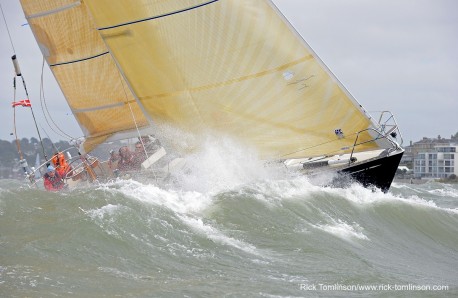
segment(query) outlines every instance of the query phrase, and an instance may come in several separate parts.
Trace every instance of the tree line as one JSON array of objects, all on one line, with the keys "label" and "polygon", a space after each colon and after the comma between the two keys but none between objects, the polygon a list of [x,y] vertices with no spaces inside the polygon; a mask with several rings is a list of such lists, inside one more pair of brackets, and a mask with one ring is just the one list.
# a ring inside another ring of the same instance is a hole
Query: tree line
[{"label": "tree line", "polygon": [[[30,165],[34,165],[37,154],[40,154],[40,159],[44,159],[43,153],[43,149],[49,159],[57,149],[62,150],[70,147],[69,143],[65,141],[60,141],[53,144],[49,138],[43,138],[43,147],[40,143],[38,139],[32,137],[31,139],[23,138],[19,140],[19,147],[21,151],[23,156],[27,161]],[[0,166],[5,167],[12,167],[16,166],[20,157],[18,150],[18,145],[16,140],[10,141],[0,140]]]},{"label": "tree line", "polygon": [[[35,166],[37,155],[39,155],[40,164],[44,164],[46,159],[43,153],[43,147],[48,161],[56,151],[68,151],[74,157],[76,157],[78,153],[77,149],[72,146],[66,141],[59,141],[54,143],[48,138],[43,139],[42,146],[37,138],[32,137],[31,139],[23,138],[18,141],[22,156],[27,162],[30,167]],[[0,140],[0,178],[23,178],[23,173],[19,165],[20,156],[16,140],[10,141]],[[119,148],[122,144],[118,141],[107,144],[102,144],[90,153],[93,156],[104,160],[109,158],[109,150],[113,148]]]}]

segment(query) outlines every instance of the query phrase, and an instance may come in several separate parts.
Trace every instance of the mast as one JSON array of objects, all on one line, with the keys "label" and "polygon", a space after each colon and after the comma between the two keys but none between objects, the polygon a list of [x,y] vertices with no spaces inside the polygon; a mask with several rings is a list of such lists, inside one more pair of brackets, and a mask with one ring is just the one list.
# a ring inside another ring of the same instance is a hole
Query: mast
[{"label": "mast", "polygon": [[[21,72],[20,69],[18,61],[16,55],[13,55],[11,58],[14,66],[16,77],[21,77],[27,100],[31,101],[30,100],[24,77]],[[40,142],[45,159],[48,160],[47,154],[46,154],[41,136],[36,120],[31,103],[27,106],[30,108],[35,126]]]}]

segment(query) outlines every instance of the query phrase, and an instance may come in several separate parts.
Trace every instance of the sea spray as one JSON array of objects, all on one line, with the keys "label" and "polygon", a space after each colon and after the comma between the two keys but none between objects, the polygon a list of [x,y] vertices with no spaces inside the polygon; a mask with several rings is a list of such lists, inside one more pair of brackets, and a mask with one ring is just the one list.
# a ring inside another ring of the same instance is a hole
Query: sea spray
[{"label": "sea spray", "polygon": [[345,297],[359,295],[435,295],[439,292],[373,290],[358,292],[349,291],[304,292],[302,285],[408,285],[443,285],[449,287],[439,295],[452,297],[457,295],[458,239],[457,186],[433,183],[424,185],[394,184],[390,193],[374,192],[355,184],[347,188],[322,187],[314,184],[305,177],[254,176],[245,182],[235,179],[228,186],[204,188],[165,187],[131,180],[120,180],[66,193],[52,193],[20,187],[21,183],[10,180],[0,180],[0,291],[3,297],[25,296],[32,297],[53,296],[100,297],[117,296],[151,297],[188,296],[210,297],[221,296],[287,296],[328,295]]},{"label": "sea spray", "polygon": [[256,181],[268,179],[277,179],[286,177],[287,171],[280,165],[275,166],[267,164],[261,160],[254,150],[239,143],[228,137],[208,135],[200,141],[200,150],[186,157],[186,167],[188,171],[178,177],[180,187],[184,189],[200,191],[201,192],[216,192],[231,189],[243,185],[252,183]]}]

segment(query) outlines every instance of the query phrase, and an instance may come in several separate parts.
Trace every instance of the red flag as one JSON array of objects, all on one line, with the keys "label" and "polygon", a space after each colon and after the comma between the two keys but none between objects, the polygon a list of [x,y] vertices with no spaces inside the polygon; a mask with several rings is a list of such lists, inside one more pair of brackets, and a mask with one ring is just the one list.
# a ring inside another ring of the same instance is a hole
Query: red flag
[{"label": "red flag", "polygon": [[26,100],[21,100],[16,102],[12,102],[12,107],[20,106],[27,107],[31,107],[31,104],[29,99],[24,99]]}]

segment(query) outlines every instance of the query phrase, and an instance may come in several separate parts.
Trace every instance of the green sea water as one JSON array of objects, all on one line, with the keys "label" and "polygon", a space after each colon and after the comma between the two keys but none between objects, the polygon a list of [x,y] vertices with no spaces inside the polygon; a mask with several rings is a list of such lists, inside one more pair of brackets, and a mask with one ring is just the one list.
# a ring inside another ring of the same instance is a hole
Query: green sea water
[{"label": "green sea water", "polygon": [[[18,181],[0,180],[0,297],[307,297],[311,296],[364,297],[368,296],[387,297],[455,297],[458,292],[458,186],[433,183],[420,185],[394,184],[389,193],[374,192],[355,184],[345,189],[316,186],[302,176],[288,179],[262,179],[225,189],[202,191],[160,187],[131,180],[121,180],[64,193],[51,193],[29,189]],[[359,286],[378,286],[374,289],[352,288]]]}]

